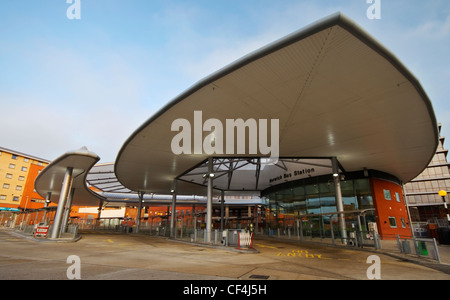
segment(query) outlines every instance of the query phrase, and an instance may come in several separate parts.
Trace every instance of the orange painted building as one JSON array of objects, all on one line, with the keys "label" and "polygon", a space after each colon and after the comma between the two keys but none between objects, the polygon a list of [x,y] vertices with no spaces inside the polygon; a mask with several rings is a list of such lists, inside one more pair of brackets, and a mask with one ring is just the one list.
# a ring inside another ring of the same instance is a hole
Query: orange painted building
[{"label": "orange painted building", "polygon": [[21,201],[19,207],[21,210],[34,209],[38,209],[44,207],[45,199],[40,196],[34,189],[34,183],[36,178],[42,169],[45,167],[40,165],[30,164],[29,170],[26,182],[24,187]]},{"label": "orange painted building", "polygon": [[405,203],[402,187],[396,183],[389,181],[375,178],[371,178],[370,183],[371,183],[372,195],[374,199],[374,206],[377,212],[377,225],[379,233],[383,239],[395,239],[397,234],[401,237],[411,237],[410,221],[408,217],[407,209]]},{"label": "orange painted building", "polygon": [[32,202],[38,203],[43,200],[38,194],[34,192],[34,181],[37,175],[49,162],[49,161],[31,155],[1,147],[0,148],[0,211],[10,209],[18,210],[33,206]]}]

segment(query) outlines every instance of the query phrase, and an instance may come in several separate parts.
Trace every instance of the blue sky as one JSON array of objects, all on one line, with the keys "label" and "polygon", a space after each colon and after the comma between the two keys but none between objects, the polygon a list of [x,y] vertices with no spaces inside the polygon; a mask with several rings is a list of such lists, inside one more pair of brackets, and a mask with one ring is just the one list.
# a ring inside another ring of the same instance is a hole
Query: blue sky
[{"label": "blue sky", "polygon": [[0,5],[0,79],[0,146],[9,148],[51,160],[70,150],[86,146],[100,156],[103,162],[114,161],[123,142],[146,120],[168,102],[200,80],[246,54],[328,15],[340,11],[350,17],[396,55],[419,80],[432,101],[438,121],[443,123],[443,136],[449,136],[450,130],[450,0],[381,0],[381,20],[368,20],[366,12],[370,5],[364,0],[312,0],[308,1],[292,0],[225,0],[194,1],[118,0],[81,0],[81,19],[69,20],[66,13],[70,5],[64,0],[1,0]]}]

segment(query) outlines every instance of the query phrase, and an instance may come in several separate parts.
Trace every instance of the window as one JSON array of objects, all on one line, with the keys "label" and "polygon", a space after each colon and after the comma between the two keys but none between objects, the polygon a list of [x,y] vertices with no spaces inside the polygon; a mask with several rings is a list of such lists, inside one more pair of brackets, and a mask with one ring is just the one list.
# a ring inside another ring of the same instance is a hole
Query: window
[{"label": "window", "polygon": [[9,173],[7,173],[6,176],[6,178],[11,179],[13,178],[13,175]]},{"label": "window", "polygon": [[15,169],[15,164],[11,164],[13,163],[9,164],[9,168],[11,169]]},{"label": "window", "polygon": [[0,195],[0,200],[6,200],[7,196],[5,195]]},{"label": "window", "polygon": [[391,195],[390,190],[383,190],[384,194],[385,201],[386,200],[392,200],[391,197]]},{"label": "window", "polygon": [[3,186],[4,189],[9,189],[10,185],[8,183],[4,183]]},{"label": "window", "polygon": [[19,197],[18,196],[14,196],[13,199],[13,201],[19,201]]},{"label": "window", "polygon": [[395,217],[389,217],[389,223],[391,228],[397,228],[396,220]]},{"label": "window", "polygon": [[27,171],[27,167],[24,166],[20,169],[23,171]]},{"label": "window", "polygon": [[401,219],[402,228],[406,228],[406,223],[404,218],[402,216]]},{"label": "window", "polygon": [[19,176],[18,180],[20,181],[24,181],[25,179],[25,177],[23,176]]},{"label": "window", "polygon": [[396,200],[397,202],[401,202],[400,196],[398,192],[395,192]]},{"label": "window", "polygon": [[17,185],[16,188],[16,190],[21,191],[22,190],[22,186]]},{"label": "window", "polygon": [[17,160],[17,155],[14,155],[13,153],[12,158],[12,159]]},{"label": "window", "polygon": [[29,162],[29,159],[28,158],[24,158],[24,162]]}]

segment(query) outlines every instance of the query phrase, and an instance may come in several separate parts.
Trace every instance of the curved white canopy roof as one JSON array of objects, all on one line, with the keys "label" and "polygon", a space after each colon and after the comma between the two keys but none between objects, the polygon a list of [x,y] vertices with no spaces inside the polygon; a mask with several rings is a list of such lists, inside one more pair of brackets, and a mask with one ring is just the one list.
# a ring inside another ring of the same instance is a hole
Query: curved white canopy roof
[{"label": "curved white canopy roof", "polygon": [[51,192],[50,202],[58,203],[67,167],[73,168],[72,174],[73,178],[72,188],[74,189],[74,194],[72,202],[73,205],[84,206],[98,205],[99,201],[104,198],[87,187],[86,183],[86,179],[88,172],[101,158],[84,147],[74,151],[69,151],[53,161],[42,170],[35,180],[35,188],[41,197],[46,198],[48,192]]},{"label": "curved white canopy roof", "polygon": [[[176,155],[171,150],[171,141],[177,132],[171,131],[171,123],[181,117],[194,125],[194,111],[201,111],[203,120],[214,118],[225,124],[227,119],[279,119],[279,156],[289,158],[336,157],[345,171],[373,169],[389,173],[406,182],[417,176],[428,164],[434,155],[438,140],[438,131],[431,103],[419,82],[400,62],[397,58],[348,18],[338,13],[292,34],[248,55],[199,82],[168,104],[136,130],[123,145],[115,163],[115,173],[121,184],[130,190],[153,193],[169,193],[173,180],[203,163],[210,156],[206,154]],[[204,187],[183,181],[178,183],[178,193],[185,194],[204,193]],[[256,155],[213,155],[227,157],[260,157]],[[203,138],[210,134],[204,131]]]}]

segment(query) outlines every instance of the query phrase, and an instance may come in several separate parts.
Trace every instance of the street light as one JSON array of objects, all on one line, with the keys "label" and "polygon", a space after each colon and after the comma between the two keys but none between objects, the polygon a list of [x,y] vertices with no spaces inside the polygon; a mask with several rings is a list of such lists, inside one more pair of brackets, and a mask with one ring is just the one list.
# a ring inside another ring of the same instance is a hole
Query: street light
[{"label": "street light", "polygon": [[439,193],[440,197],[441,196],[444,203],[444,206],[447,213],[447,220],[450,221],[450,217],[446,201],[445,202],[445,197],[447,194],[448,193],[444,190],[440,190]]}]

